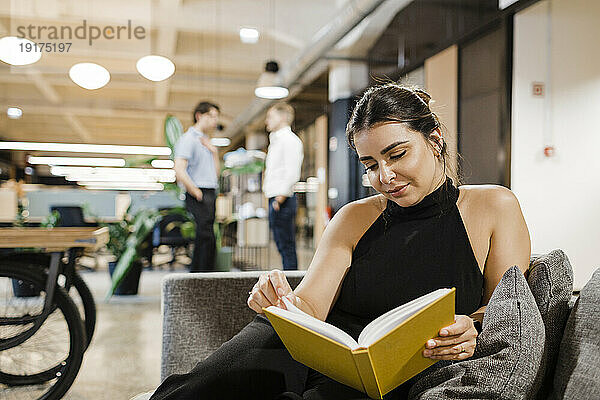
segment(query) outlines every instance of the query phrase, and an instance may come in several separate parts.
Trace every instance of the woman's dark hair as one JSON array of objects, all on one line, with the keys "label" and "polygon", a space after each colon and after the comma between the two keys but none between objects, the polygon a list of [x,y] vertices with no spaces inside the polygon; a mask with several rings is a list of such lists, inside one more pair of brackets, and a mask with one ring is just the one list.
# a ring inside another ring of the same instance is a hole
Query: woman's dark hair
[{"label": "woman's dark hair", "polygon": [[[363,95],[354,108],[352,115],[347,125],[346,132],[348,143],[355,150],[354,138],[357,133],[367,131],[379,123],[392,122],[405,123],[409,129],[422,134],[426,141],[435,130],[442,127],[437,115],[430,110],[429,103],[432,97],[424,91],[419,89],[404,87],[394,83],[390,83],[382,85],[370,87]],[[448,154],[446,141],[443,141],[440,153],[444,166],[444,170],[446,173],[446,161]],[[449,171],[452,178],[457,182],[457,177],[455,171]]]},{"label": "woman's dark hair", "polygon": [[197,113],[203,114],[207,113],[213,108],[217,110],[218,111],[220,111],[219,107],[215,104],[205,101],[198,103],[193,112],[193,119],[195,124],[197,121]]}]

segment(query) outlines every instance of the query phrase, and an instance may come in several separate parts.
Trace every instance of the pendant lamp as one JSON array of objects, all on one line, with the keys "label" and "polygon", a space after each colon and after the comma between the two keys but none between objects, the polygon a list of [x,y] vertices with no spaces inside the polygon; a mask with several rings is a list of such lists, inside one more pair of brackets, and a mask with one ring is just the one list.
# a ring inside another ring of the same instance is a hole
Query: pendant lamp
[{"label": "pendant lamp", "polygon": [[255,95],[260,98],[269,99],[281,99],[287,97],[289,93],[288,89],[282,85],[280,73],[278,73],[279,69],[278,63],[274,60],[266,62],[265,70],[259,77],[255,90]]}]

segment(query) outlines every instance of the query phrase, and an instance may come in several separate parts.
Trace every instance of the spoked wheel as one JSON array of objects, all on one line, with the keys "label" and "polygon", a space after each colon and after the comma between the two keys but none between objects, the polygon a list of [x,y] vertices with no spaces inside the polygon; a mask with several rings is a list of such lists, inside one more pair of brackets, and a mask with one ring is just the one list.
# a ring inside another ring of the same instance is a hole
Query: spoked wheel
[{"label": "spoked wheel", "polygon": [[[81,317],[84,322],[86,336],[87,340],[86,345],[86,349],[91,341],[95,330],[96,318],[97,311],[93,295],[83,279],[75,270],[70,275],[69,283],[64,274],[59,275],[58,280],[59,285],[65,289],[77,307]],[[10,264],[15,268],[21,269],[26,268],[33,270],[39,270],[38,275],[44,273],[50,264],[50,256],[45,253],[22,253],[20,254],[12,254],[8,257],[3,257],[0,260],[0,269]]]},{"label": "spoked wheel", "polygon": [[68,292],[69,295],[78,308],[80,315],[84,321],[84,325],[86,336],[86,348],[88,347],[92,339],[95,330],[96,318],[96,305],[92,293],[81,276],[76,271],[72,277],[71,286]]},{"label": "spoked wheel", "polygon": [[[45,320],[42,316],[46,294],[46,278],[40,271],[22,266],[8,264],[0,264],[0,399],[31,399],[52,400],[62,398],[72,384],[79,370],[86,343],[85,331],[77,308],[64,289],[57,287],[54,294],[54,305],[50,314]],[[20,294],[16,287],[28,289]]]}]

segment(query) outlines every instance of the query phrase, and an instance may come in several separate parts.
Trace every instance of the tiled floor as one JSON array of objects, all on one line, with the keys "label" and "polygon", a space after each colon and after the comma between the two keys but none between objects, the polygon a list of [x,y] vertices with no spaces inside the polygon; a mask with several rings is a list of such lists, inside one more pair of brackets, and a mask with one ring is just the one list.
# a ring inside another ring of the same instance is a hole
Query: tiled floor
[{"label": "tiled floor", "polygon": [[[110,280],[104,265],[100,265],[98,272],[81,272],[83,277],[95,297],[98,311],[96,331],[91,344],[84,357],[84,361],[76,380],[64,399],[75,400],[113,400],[128,399],[139,393],[154,389],[160,382],[160,361],[162,324],[160,310],[160,287],[162,278],[171,271],[161,270],[145,270],[142,274],[140,284],[140,293],[136,296],[115,296],[108,302],[104,302],[104,296],[109,286]],[[298,254],[300,269],[306,269],[312,257],[312,250],[307,248],[298,248]],[[268,264],[263,269],[280,268],[281,264],[277,250],[272,245]],[[174,272],[185,272],[181,266]]]}]

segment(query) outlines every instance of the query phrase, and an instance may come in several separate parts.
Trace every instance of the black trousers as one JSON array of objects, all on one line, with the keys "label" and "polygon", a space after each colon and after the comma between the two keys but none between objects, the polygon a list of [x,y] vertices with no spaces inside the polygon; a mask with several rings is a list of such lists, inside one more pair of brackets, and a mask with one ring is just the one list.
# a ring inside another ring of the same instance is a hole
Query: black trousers
[{"label": "black trousers", "polygon": [[297,270],[297,259],[295,237],[295,222],[297,207],[296,195],[287,198],[280,206],[279,212],[272,208],[275,198],[269,198],[269,224],[278,250],[282,258],[283,270]]},{"label": "black trousers", "polygon": [[[297,399],[304,400],[368,400],[368,395],[337,382],[295,361],[288,352],[267,319],[262,315],[257,315],[255,319],[205,360],[200,362],[187,374],[170,375],[157,389],[150,400],[250,399],[271,400]],[[385,397],[385,399],[405,399],[411,385],[403,384]]]},{"label": "black trousers", "polygon": [[196,226],[194,245],[194,251],[190,268],[190,272],[199,272],[214,271],[215,267],[216,243],[214,233],[215,209],[216,195],[215,189],[209,189],[201,188],[203,195],[202,201],[199,201],[187,192],[185,200],[186,208],[193,216]]}]

